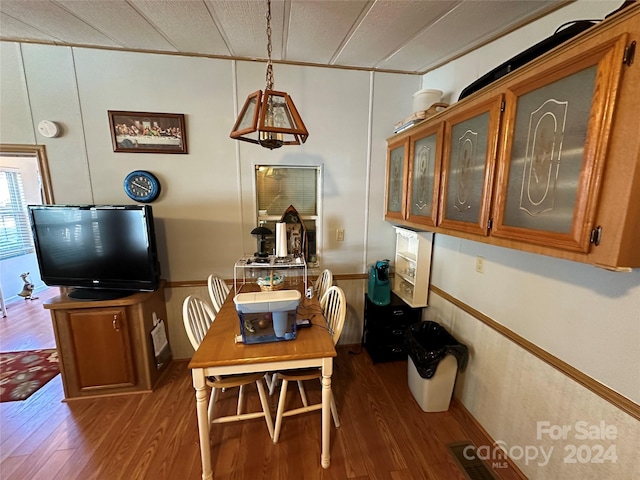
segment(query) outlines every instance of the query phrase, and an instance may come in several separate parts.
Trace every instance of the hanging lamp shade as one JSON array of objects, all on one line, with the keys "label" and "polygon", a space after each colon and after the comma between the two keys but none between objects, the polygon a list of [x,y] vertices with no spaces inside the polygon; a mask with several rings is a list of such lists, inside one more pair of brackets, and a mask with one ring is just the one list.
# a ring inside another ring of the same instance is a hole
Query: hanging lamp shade
[{"label": "hanging lamp shade", "polygon": [[270,149],[278,148],[284,145],[298,145],[305,142],[309,134],[293,102],[287,93],[273,90],[274,80],[272,58],[271,28],[270,24],[271,16],[270,0],[267,0],[267,49],[268,57],[266,77],[266,87],[264,93],[260,90],[250,94],[247,98],[230,134],[230,138],[257,144]]},{"label": "hanging lamp shade", "polygon": [[265,90],[264,94],[260,90],[250,94],[247,98],[230,135],[231,138],[260,145],[270,149],[278,148],[284,145],[298,145],[305,142],[309,134],[290,96],[285,92],[270,90]]}]

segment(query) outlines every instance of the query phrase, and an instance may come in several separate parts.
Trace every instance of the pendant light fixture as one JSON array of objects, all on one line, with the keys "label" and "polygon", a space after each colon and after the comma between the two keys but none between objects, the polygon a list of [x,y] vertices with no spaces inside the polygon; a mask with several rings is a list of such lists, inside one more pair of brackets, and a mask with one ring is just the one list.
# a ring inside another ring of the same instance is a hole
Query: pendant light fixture
[{"label": "pendant light fixture", "polygon": [[266,76],[266,87],[264,93],[260,90],[250,94],[247,98],[230,134],[230,138],[257,144],[270,149],[278,148],[284,145],[298,145],[305,142],[309,134],[293,102],[287,93],[273,90],[274,81],[272,60],[271,25],[271,7],[270,0],[267,0],[267,48],[268,58]]}]

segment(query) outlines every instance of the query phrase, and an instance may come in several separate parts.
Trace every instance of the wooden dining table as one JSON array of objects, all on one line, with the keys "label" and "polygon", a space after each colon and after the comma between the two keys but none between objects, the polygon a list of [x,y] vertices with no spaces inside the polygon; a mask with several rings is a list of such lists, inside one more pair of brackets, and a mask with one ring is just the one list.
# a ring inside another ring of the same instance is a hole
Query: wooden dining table
[{"label": "wooden dining table", "polygon": [[[236,343],[236,338],[240,333],[240,322],[233,300],[236,293],[233,288],[189,364],[195,390],[202,468],[202,480],[209,480],[213,478],[210,445],[210,424],[207,410],[210,392],[206,382],[206,377],[258,372],[270,372],[291,369],[317,367],[322,369],[321,457],[320,461],[322,468],[328,468],[330,464],[330,426],[331,378],[333,370],[333,359],[337,354],[318,300],[314,297],[310,299],[306,298],[303,293],[297,313],[297,319],[310,319],[312,326],[298,329],[296,338],[291,340],[257,344]],[[259,286],[252,284],[246,284],[239,288],[237,293],[259,291]],[[265,435],[269,434],[265,427]]]}]

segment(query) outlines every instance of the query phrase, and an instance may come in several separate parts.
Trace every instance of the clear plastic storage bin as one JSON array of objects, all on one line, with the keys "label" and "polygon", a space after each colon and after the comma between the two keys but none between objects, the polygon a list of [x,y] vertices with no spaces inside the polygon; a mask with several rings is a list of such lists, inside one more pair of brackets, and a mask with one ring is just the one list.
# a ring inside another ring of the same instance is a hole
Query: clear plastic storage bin
[{"label": "clear plastic storage bin", "polygon": [[279,290],[281,291],[239,293],[234,299],[240,322],[240,328],[243,343],[248,344],[263,343],[279,341],[292,340],[296,338],[296,320],[297,310],[302,294],[296,290]]}]

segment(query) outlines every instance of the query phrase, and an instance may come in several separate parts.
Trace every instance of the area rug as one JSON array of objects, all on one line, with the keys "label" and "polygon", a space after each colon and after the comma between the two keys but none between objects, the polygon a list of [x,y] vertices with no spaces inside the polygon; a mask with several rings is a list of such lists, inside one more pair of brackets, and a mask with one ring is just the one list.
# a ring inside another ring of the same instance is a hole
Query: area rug
[{"label": "area rug", "polygon": [[59,373],[57,349],[36,350],[17,352],[0,353],[0,402],[5,402],[25,400]]}]

